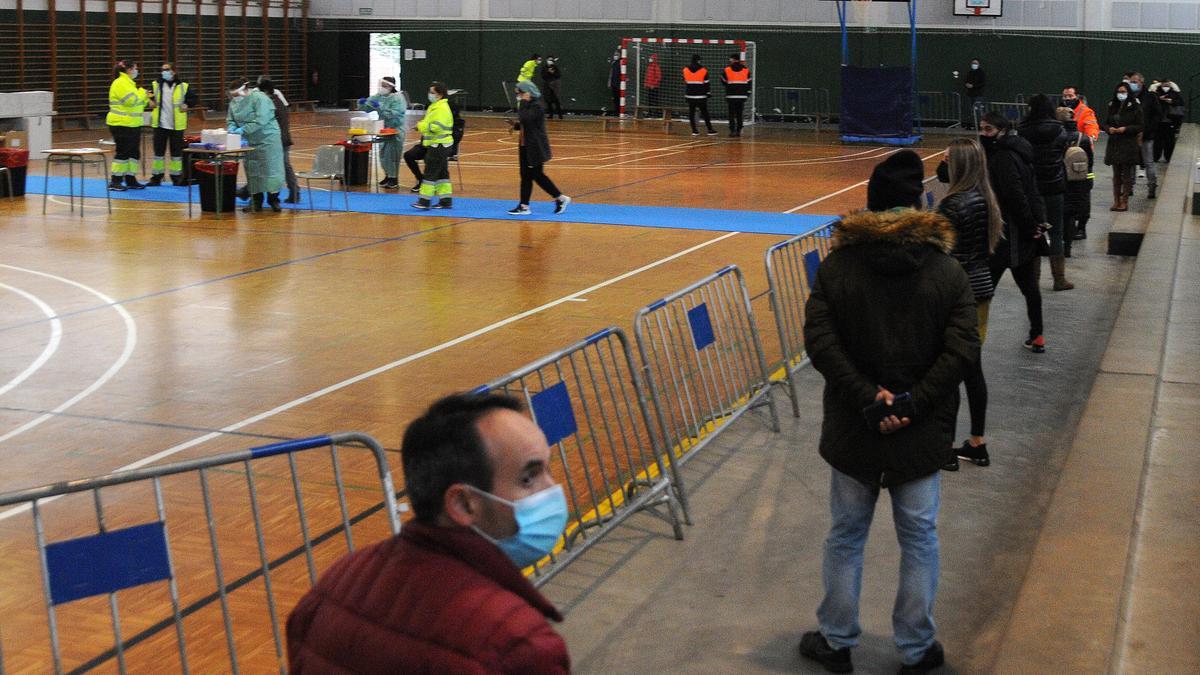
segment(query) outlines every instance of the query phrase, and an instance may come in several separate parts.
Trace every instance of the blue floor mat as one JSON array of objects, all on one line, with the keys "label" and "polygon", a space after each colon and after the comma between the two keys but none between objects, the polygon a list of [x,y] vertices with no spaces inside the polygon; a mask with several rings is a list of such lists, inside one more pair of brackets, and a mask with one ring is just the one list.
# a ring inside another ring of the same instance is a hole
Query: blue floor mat
[{"label": "blue floor mat", "polygon": [[[455,198],[453,210],[418,211],[410,206],[417,198],[410,193],[378,193],[350,192],[349,197],[350,211],[360,213],[464,219],[490,219],[524,221],[554,221],[715,231],[789,235],[806,232],[836,219],[833,215],[811,215],[655,206],[622,205],[574,201],[563,215],[553,215],[553,201],[531,203],[532,215],[510,216],[505,212],[515,204],[514,200]],[[146,201],[185,204],[187,200],[187,189],[165,185],[141,190],[111,193],[114,200]],[[89,199],[103,199],[107,183],[99,179],[85,179],[85,193]],[[68,196],[68,178],[60,176],[51,176],[46,190],[49,195]],[[27,193],[42,195],[44,176],[30,176],[27,182]],[[314,195],[316,209],[329,204],[328,194],[321,192]],[[340,194],[334,194],[334,209],[342,212],[344,203]],[[283,204],[284,208],[308,209],[306,194],[301,205]],[[199,215],[198,188],[192,188],[195,212]]]}]

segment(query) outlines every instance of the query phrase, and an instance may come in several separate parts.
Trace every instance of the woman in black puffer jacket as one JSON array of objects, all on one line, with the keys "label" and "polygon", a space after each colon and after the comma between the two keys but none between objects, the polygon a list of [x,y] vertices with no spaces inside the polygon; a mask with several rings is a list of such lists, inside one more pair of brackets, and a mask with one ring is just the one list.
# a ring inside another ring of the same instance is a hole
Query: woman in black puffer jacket
[{"label": "woman in black puffer jacket", "polygon": [[[989,259],[1002,233],[1003,223],[998,203],[989,182],[986,154],[975,139],[955,139],[948,147],[946,164],[949,192],[937,208],[953,225],[957,233],[956,245],[951,254],[963,267],[968,276],[975,301],[981,345],[986,338],[989,310],[994,288]],[[986,421],[987,387],[980,359],[964,380],[971,419],[970,437],[955,451],[950,462],[943,467],[947,470],[959,470],[958,457],[980,466],[986,466],[990,463],[984,434]],[[952,410],[947,422],[953,436],[957,410]]]},{"label": "woman in black puffer jacket", "polygon": [[1066,176],[1064,156],[1069,140],[1062,123],[1057,119],[1056,108],[1047,96],[1039,94],[1030,99],[1028,116],[1017,126],[1019,135],[1029,141],[1034,151],[1033,162],[1039,193],[1042,197],[1050,230],[1050,264],[1056,290],[1069,290],[1074,287],[1065,277],[1065,259],[1063,217],[1064,194],[1066,190]]},{"label": "woman in black puffer jacket", "polygon": [[1114,203],[1110,210],[1117,211],[1126,211],[1128,207],[1128,199],[1132,193],[1136,166],[1142,161],[1139,140],[1144,125],[1143,111],[1136,97],[1131,94],[1129,85],[1123,82],[1116,87],[1113,97],[1109,104],[1107,117],[1104,127],[1109,134],[1105,152],[1105,163],[1113,167],[1113,181]]},{"label": "woman in black puffer jacket", "polygon": [[1042,224],[1046,222],[1043,202],[1039,195],[1032,165],[1033,150],[1028,141],[1013,133],[1010,120],[993,110],[982,117],[980,142],[987,154],[989,178],[1003,217],[1003,241],[997,245],[991,260],[993,284],[998,283],[1005,270],[1009,270],[1025,299],[1030,326],[1026,347],[1035,353],[1042,353],[1046,350],[1043,329],[1042,302],[1038,283],[1040,276],[1040,259],[1036,251],[1036,241],[1043,236]]}]

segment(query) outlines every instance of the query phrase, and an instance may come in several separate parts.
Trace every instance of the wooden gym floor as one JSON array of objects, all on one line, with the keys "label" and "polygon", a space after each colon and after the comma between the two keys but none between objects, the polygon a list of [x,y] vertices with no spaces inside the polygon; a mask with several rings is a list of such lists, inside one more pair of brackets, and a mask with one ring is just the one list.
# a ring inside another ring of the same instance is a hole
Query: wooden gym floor
[{"label": "wooden gym floor", "polygon": [[[560,222],[521,222],[498,212],[494,221],[297,211],[188,219],[185,205],[114,200],[111,217],[100,200],[89,200],[85,217],[69,212],[65,199],[53,198],[43,217],[40,194],[0,205],[0,492],[332,431],[362,430],[396,450],[406,423],[439,395],[476,386],[610,324],[629,328],[637,308],[733,262],[745,272],[770,361],[779,357],[763,272],[763,252],[785,236],[571,223],[569,209]],[[602,132],[594,119],[550,123],[555,158],[547,172],[565,193],[582,202],[824,214],[840,214],[865,204],[865,180],[889,148],[839,145],[835,133],[749,127],[741,139],[689,135],[684,124],[668,135],[656,130]],[[12,562],[0,570],[0,640],[5,666],[17,673],[46,669],[45,619],[28,512],[0,512],[0,557]],[[498,118],[469,118],[456,196],[517,200],[516,140]],[[87,600],[67,630],[69,667],[112,647],[107,602]],[[293,114],[294,167],[306,169],[316,146],[341,139],[349,115],[340,113]],[[72,507],[46,506],[50,541],[95,532],[95,511],[89,498]],[[57,132],[55,146],[93,146],[105,131]],[[346,481],[363,488],[365,503],[379,500],[366,465],[352,471]],[[131,496],[128,518],[109,527],[148,521],[145,499]],[[219,634],[220,613],[190,618],[197,634]],[[179,578],[193,574],[212,587],[210,564],[177,563]],[[930,174],[945,142],[934,140],[919,148]],[[194,554],[208,556],[207,534],[196,524]],[[284,617],[297,596],[276,580]],[[268,646],[242,653],[250,664],[275,656]],[[250,528],[231,505],[225,529]],[[384,536],[379,520],[356,543]],[[162,650],[174,651],[174,630],[166,630]],[[178,505],[201,520],[203,512],[194,502]],[[399,454],[390,455],[399,487]],[[190,534],[177,527],[171,545]],[[122,616],[137,616],[135,599]],[[411,201],[405,188],[395,199]]]}]

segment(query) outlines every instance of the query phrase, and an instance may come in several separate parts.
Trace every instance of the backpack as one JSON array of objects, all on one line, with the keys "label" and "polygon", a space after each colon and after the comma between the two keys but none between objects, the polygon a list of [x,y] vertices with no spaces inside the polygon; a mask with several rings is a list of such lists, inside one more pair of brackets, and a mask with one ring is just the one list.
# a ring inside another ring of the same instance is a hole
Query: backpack
[{"label": "backpack", "polygon": [[1064,155],[1064,162],[1066,170],[1066,177],[1068,182],[1083,181],[1088,180],[1088,159],[1086,151],[1081,146],[1083,134],[1077,131],[1075,143],[1067,148]]}]

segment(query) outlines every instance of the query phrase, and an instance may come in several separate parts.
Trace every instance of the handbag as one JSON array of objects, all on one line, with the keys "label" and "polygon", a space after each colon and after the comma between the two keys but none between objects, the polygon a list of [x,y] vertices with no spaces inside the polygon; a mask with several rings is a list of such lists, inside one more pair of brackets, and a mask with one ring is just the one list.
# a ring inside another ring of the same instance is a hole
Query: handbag
[{"label": "handbag", "polygon": [[1034,242],[1034,255],[1046,257],[1051,255],[1051,250],[1048,232],[1052,227],[1049,223],[1044,223],[1038,226],[1038,232]]}]

